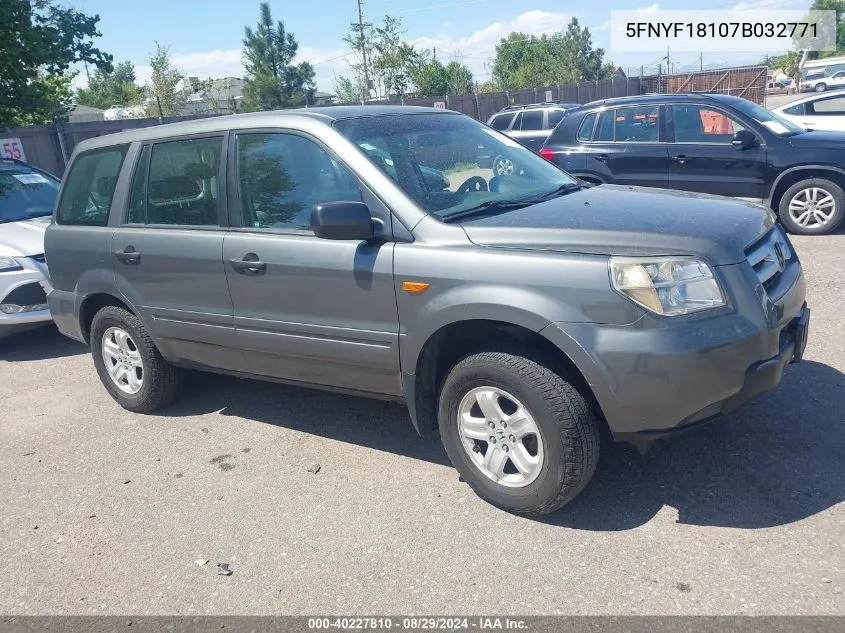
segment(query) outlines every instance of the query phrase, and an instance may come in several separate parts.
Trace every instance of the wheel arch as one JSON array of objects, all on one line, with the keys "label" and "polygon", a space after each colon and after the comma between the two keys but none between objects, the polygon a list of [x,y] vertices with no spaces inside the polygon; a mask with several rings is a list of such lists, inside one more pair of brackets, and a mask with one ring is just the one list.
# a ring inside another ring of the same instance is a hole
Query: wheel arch
[{"label": "wheel arch", "polygon": [[532,358],[546,365],[572,382],[593,407],[598,415],[603,419],[602,410],[585,375],[568,354],[545,336],[538,329],[509,321],[480,318],[454,321],[443,325],[429,335],[423,344],[413,366],[414,374],[403,374],[403,388],[413,424],[420,435],[425,435],[437,429],[437,416],[438,398],[443,382],[451,367],[470,354],[495,345],[511,344],[516,348],[525,349]]},{"label": "wheel arch", "polygon": [[97,312],[107,306],[114,306],[122,308],[139,318],[138,311],[131,306],[125,299],[107,292],[95,292],[85,297],[80,304],[79,311],[79,326],[86,343],[90,343],[90,335],[92,322]]},{"label": "wheel arch", "polygon": [[793,185],[802,180],[814,178],[828,178],[845,190],[845,170],[831,165],[817,164],[810,164],[792,167],[782,172],[775,180],[771,188],[766,204],[777,213],[784,193]]}]

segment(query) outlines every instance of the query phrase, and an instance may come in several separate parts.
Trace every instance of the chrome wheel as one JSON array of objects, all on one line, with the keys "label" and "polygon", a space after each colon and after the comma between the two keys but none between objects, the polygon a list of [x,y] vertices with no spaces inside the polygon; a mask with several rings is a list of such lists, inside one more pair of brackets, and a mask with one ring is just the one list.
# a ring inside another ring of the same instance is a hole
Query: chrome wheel
[{"label": "chrome wheel", "polygon": [[514,164],[510,159],[500,156],[495,159],[494,164],[494,171],[496,175],[512,175],[514,172]]},{"label": "chrome wheel", "polygon": [[837,213],[836,202],[831,192],[819,187],[809,187],[799,191],[794,195],[789,204],[789,213],[792,220],[799,226],[810,229],[820,229],[829,223]]},{"label": "chrome wheel", "polygon": [[129,394],[136,394],[143,387],[144,372],[142,359],[139,350],[130,335],[124,330],[118,327],[109,327],[104,333],[102,339],[102,354],[106,370],[114,384],[122,391]]},{"label": "chrome wheel", "polygon": [[539,428],[530,412],[512,395],[499,388],[486,386],[473,389],[463,397],[458,410],[458,424],[461,444],[475,466],[488,478],[506,487],[524,487],[533,482],[542,470],[544,456],[543,443]]}]

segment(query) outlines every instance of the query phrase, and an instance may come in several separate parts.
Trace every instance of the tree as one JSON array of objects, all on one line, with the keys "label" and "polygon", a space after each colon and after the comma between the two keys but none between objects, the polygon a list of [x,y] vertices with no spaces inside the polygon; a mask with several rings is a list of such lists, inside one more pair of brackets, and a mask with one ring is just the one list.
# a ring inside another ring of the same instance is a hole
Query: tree
[{"label": "tree", "polygon": [[768,63],[769,67],[782,72],[788,77],[794,79],[799,75],[798,63],[799,57],[797,51],[792,50],[782,55],[769,58]]},{"label": "tree", "polygon": [[845,0],[814,0],[809,9],[810,11],[823,10],[832,10],[836,12],[836,50],[815,53],[811,53],[811,57],[826,57],[845,54],[845,20],[842,18],[845,17]]},{"label": "tree", "polygon": [[316,87],[314,80],[314,68],[309,62],[302,62],[297,65],[292,64],[298,50],[298,44],[292,33],[287,33],[283,22],[279,21],[274,25],[272,16],[268,3],[260,3],[260,19],[254,31],[249,26],[245,27],[245,36],[243,42],[243,53],[246,75],[244,84],[243,107],[245,111],[270,110],[307,104],[312,100]]},{"label": "tree", "polygon": [[416,92],[418,97],[429,97],[442,96],[447,94],[449,90],[447,69],[437,59],[430,59],[418,65],[414,70],[412,75],[413,81],[416,86]]},{"label": "tree", "polygon": [[134,65],[127,60],[116,65],[110,73],[107,69],[96,69],[91,76],[87,87],[78,89],[75,96],[75,100],[77,104],[106,109],[114,105],[125,107],[140,104],[142,95],[141,88],[135,83],[136,79]]},{"label": "tree", "polygon": [[[342,88],[344,92],[344,102],[369,100],[373,84],[370,72],[372,62],[375,56],[375,51],[373,47],[374,32],[372,24],[364,22],[350,24],[350,32],[343,40],[352,48],[354,61],[348,62],[353,78],[345,78],[336,80],[339,89]],[[353,92],[357,95],[354,99],[348,100]]]},{"label": "tree", "polygon": [[422,56],[413,46],[402,39],[403,32],[401,19],[385,15],[382,26],[374,28],[373,46],[375,53],[372,66],[375,73],[388,98],[392,94],[402,97],[413,84],[412,74],[421,61]]},{"label": "tree", "polygon": [[473,92],[474,84],[472,72],[464,65],[457,61],[452,61],[447,65],[445,69],[447,80],[448,94],[463,94]]},{"label": "tree", "polygon": [[355,78],[351,78],[344,76],[335,76],[335,95],[337,103],[344,104],[360,102],[362,98],[362,87]]},{"label": "tree", "polygon": [[571,19],[565,32],[538,36],[512,32],[497,45],[493,69],[494,80],[506,89],[519,89],[539,86],[609,78],[612,74],[614,66],[604,61],[604,49],[593,48],[589,28],[581,27],[576,17]]},{"label": "tree", "polygon": [[180,114],[181,107],[185,102],[185,96],[183,91],[177,90],[179,84],[183,77],[182,73],[174,67],[170,58],[169,48],[156,42],[156,52],[150,57],[150,64],[152,68],[152,75],[145,87],[146,102],[145,106],[147,115],[151,117],[158,117],[175,116]]},{"label": "tree", "polygon": [[97,29],[99,15],[89,16],[74,9],[56,6],[52,0],[1,0],[0,5],[0,67],[0,126],[18,125],[48,122],[65,116],[70,104],[69,84],[74,74],[67,74],[72,63],[85,62],[104,69],[111,69],[112,57],[94,47],[92,40],[101,35]]}]

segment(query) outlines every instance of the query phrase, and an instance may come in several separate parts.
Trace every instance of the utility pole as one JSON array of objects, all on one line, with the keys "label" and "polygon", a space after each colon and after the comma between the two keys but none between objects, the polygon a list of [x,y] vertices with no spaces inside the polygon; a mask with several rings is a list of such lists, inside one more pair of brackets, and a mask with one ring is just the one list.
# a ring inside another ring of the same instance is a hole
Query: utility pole
[{"label": "utility pole", "polygon": [[369,95],[370,89],[370,83],[368,65],[366,54],[367,42],[366,44],[363,16],[363,0],[357,0],[359,36],[364,73],[364,82],[365,84],[362,91],[362,105],[364,104]]},{"label": "utility pole", "polygon": [[436,46],[434,46],[433,49],[433,61],[436,61]]},{"label": "utility pole", "polygon": [[83,60],[87,79],[89,84],[90,84],[90,78],[89,69],[87,63],[87,61]]},{"label": "utility pole", "polygon": [[700,63],[700,70],[703,71],[703,53],[704,52],[700,53],[699,61]]},{"label": "utility pole", "polygon": [[665,57],[663,58],[666,62],[666,64],[667,74],[671,74],[671,60],[669,51],[669,47],[667,45],[667,52]]}]

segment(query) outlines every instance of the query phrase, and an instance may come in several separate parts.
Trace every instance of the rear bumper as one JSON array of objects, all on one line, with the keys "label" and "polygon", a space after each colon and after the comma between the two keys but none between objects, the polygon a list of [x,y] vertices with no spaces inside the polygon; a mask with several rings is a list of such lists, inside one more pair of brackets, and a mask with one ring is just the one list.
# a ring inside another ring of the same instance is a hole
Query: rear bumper
[{"label": "rear bumper", "polygon": [[775,304],[751,282],[748,271],[736,264],[722,271],[730,281],[728,288],[740,288],[740,293],[730,293],[732,305],[720,314],[697,318],[684,317],[677,321],[647,317],[629,327],[582,323],[554,323],[541,332],[565,352],[582,372],[615,438],[624,440],[637,435],[655,438],[685,430],[733,410],[779,383],[787,364],[802,357],[810,311],[805,306],[805,281],[800,273],[790,289]]},{"label": "rear bumper", "polygon": [[52,288],[47,294],[47,300],[54,322],[61,333],[71,338],[80,342],[86,343],[84,335],[80,328],[79,313],[76,303],[77,299],[76,293],[62,291]]}]

